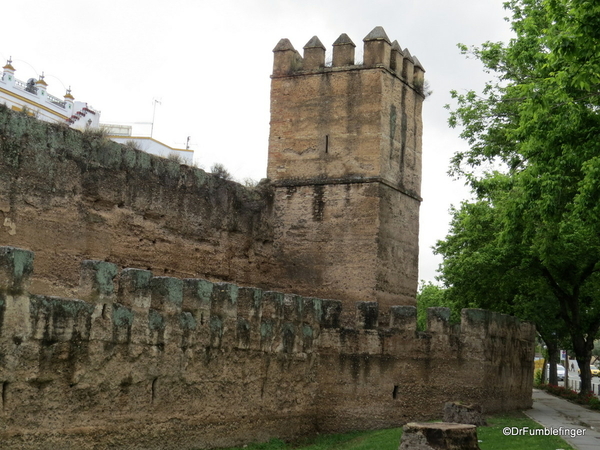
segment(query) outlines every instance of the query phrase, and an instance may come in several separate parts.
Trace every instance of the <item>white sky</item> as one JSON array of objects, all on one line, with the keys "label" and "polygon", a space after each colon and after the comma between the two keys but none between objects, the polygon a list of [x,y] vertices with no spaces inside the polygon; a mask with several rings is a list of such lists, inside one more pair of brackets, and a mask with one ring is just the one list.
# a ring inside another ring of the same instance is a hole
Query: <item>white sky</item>
[{"label": "white sky", "polygon": [[383,26],[391,40],[397,40],[422,62],[433,93],[424,103],[423,172],[420,245],[420,279],[433,281],[440,259],[432,254],[431,246],[447,234],[450,204],[457,204],[468,194],[461,181],[453,181],[446,174],[452,154],[466,145],[447,124],[448,112],[442,107],[450,101],[449,90],[479,89],[487,78],[479,63],[461,56],[455,44],[479,45],[485,41],[507,41],[511,36],[502,0],[330,0],[169,0],[105,0],[101,1],[29,0],[25,2],[5,2],[1,9],[0,63],[12,56],[17,78],[24,81],[45,72],[49,94],[61,97],[69,85],[76,100],[85,102],[102,113],[101,121],[105,123],[152,121],[154,98],[162,102],[156,106],[154,137],[168,145],[183,149],[188,135],[199,166],[209,169],[214,162],[224,163],[237,180],[265,178],[269,127],[269,91],[274,47],[281,38],[288,37],[298,51],[316,34],[328,49],[341,33],[347,33],[357,46],[357,54],[362,54],[362,39],[377,25]]}]

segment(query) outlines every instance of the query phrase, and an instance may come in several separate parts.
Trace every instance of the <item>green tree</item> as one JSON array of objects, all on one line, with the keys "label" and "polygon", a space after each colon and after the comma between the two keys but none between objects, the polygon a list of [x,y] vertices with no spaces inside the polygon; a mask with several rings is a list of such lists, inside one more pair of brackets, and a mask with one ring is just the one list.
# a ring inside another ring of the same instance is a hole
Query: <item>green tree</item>
[{"label": "green tree", "polygon": [[[525,246],[514,245],[503,237],[502,232],[503,223],[501,219],[502,203],[489,200],[481,200],[473,202],[464,202],[459,210],[454,209],[450,232],[446,239],[437,243],[436,252],[442,254],[444,258],[441,268],[442,278],[447,288],[444,292],[444,302],[456,309],[479,307],[517,316],[534,323],[547,348],[550,365],[550,383],[556,385],[557,381],[556,365],[559,361],[559,349],[565,347],[567,334],[551,291],[534,266],[530,268]],[[494,193],[504,193],[498,189]]]},{"label": "green tree", "polygon": [[427,309],[431,307],[448,307],[452,309],[452,313],[451,320],[457,320],[458,316],[457,311],[453,304],[447,301],[445,294],[445,289],[438,286],[430,282],[426,283],[422,281],[417,294],[417,329],[423,331],[427,329]]},{"label": "green tree", "polygon": [[[580,367],[583,393],[591,390],[590,362],[594,341],[600,327],[600,63],[600,3],[586,0],[512,0],[504,5],[512,11],[512,27],[516,36],[508,45],[488,42],[477,48],[462,50],[475,56],[494,77],[485,87],[481,95],[471,91],[464,94],[452,93],[458,105],[451,113],[450,126],[463,126],[461,135],[469,144],[469,151],[454,155],[451,172],[466,179],[475,194],[475,201],[464,205],[457,211],[450,235],[436,250],[446,257],[442,269],[443,280],[452,290],[451,296],[466,295],[473,306],[488,302],[493,296],[496,309],[534,319],[541,334],[544,327],[552,328],[544,338],[561,340],[563,334],[568,336]],[[483,227],[486,233],[473,234],[475,226]]]}]

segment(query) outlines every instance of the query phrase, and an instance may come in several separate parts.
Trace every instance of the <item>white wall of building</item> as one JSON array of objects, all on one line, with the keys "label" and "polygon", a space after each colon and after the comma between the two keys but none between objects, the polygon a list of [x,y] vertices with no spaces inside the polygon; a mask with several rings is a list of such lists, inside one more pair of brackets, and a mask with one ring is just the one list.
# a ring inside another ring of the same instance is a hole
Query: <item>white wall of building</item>
[{"label": "white wall of building", "polygon": [[43,121],[66,124],[73,128],[82,130],[88,127],[93,128],[104,127],[110,135],[109,138],[116,142],[124,144],[128,141],[135,142],[137,148],[148,153],[167,158],[173,155],[177,155],[186,164],[192,165],[193,161],[193,150],[174,149],[150,137],[131,136],[133,127],[126,125],[120,125],[100,124],[100,111],[95,110],[85,102],[75,101],[69,89],[62,99],[49,94],[43,76],[38,80],[31,79],[25,82],[17,79],[15,75],[16,69],[11,65],[12,61],[8,61],[4,67],[0,79],[0,101],[15,111],[26,109],[29,114]]},{"label": "white wall of building", "polygon": [[177,149],[168,146],[150,137],[137,137],[131,136],[109,135],[108,137],[114,141],[123,144],[127,144],[127,142],[134,142],[137,148],[148,153],[166,158],[171,157],[175,155],[181,158],[182,162],[189,165],[193,164],[193,150]]}]

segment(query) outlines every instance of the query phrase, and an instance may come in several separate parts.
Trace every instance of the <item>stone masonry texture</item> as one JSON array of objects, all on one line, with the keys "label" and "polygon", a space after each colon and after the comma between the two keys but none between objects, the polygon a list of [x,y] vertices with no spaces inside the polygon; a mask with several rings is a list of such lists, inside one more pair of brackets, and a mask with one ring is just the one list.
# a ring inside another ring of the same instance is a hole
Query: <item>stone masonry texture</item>
[{"label": "stone masonry texture", "polygon": [[416,332],[416,309],[411,306],[392,307],[390,325],[381,326],[378,302],[357,302],[353,307],[354,327],[339,326],[344,306],[341,301],[313,298],[202,280],[156,276],[145,270],[119,268],[103,261],[84,261],[81,265],[80,299],[31,294],[28,289],[34,261],[33,252],[2,246],[0,253],[0,437],[3,449],[97,449],[110,448],[180,450],[235,445],[272,438],[292,438],[312,433],[393,427],[412,421],[438,418],[445,402],[453,400],[483,404],[485,413],[530,407],[535,327],[508,316],[480,310],[463,310],[461,325],[448,324],[446,311],[431,309],[427,331]]},{"label": "stone masonry texture", "polygon": [[325,48],[316,35],[306,44],[302,57],[286,38],[275,46],[271,91],[271,126],[267,178],[251,189],[197,169],[110,142],[92,129],[80,132],[58,124],[48,124],[0,106],[0,443],[6,449],[182,449],[211,448],[314,433],[399,426],[410,421],[439,418],[444,402],[480,403],[486,413],[530,407],[534,329],[515,318],[478,310],[464,310],[460,326],[448,323],[449,310],[430,309],[427,331],[416,331],[416,303],[422,138],[423,67],[379,26],[364,38],[364,62],[354,62],[354,43],[345,33],[334,43],[332,64],[325,64]]}]

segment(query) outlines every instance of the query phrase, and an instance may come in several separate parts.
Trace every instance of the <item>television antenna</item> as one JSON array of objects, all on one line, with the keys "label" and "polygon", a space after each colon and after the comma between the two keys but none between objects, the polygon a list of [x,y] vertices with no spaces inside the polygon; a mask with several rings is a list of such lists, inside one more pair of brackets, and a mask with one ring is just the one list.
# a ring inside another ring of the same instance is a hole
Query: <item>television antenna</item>
[{"label": "television antenna", "polygon": [[162,104],[161,101],[155,98],[154,100],[153,98],[153,116],[151,124],[151,134],[150,136],[152,139],[153,135],[153,130],[155,119],[156,105],[158,104]]},{"label": "television antenna", "polygon": [[[191,141],[191,136],[187,136],[185,144],[185,150],[190,150],[190,146],[194,145],[198,145],[189,141]],[[176,142],[176,145],[182,145],[182,143],[178,142]]]}]

